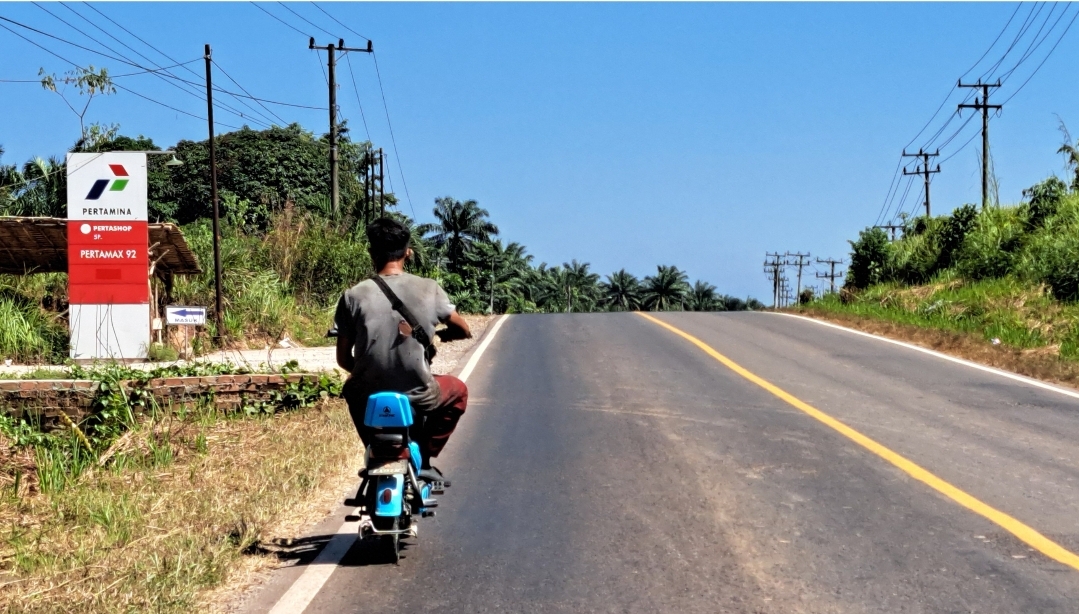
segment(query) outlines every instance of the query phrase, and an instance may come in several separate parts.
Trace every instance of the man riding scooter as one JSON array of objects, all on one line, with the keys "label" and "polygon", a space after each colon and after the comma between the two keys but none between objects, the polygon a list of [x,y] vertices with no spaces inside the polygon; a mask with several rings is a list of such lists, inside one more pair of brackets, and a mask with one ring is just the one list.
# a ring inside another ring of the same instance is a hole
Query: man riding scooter
[{"label": "man riding scooter", "polygon": [[334,320],[337,331],[336,359],[339,366],[351,373],[342,393],[362,441],[371,441],[364,419],[368,396],[380,392],[396,392],[406,395],[418,418],[411,431],[421,450],[423,469],[430,469],[430,459],[438,456],[466,409],[467,389],[462,380],[450,375],[433,375],[430,366],[434,348],[431,343],[439,322],[448,327],[438,333],[442,340],[470,338],[471,332],[467,323],[458,313],[443,289],[433,280],[405,273],[405,261],[412,256],[409,228],[392,218],[380,218],[366,227],[370,253],[377,274],[344,292],[337,306]]}]

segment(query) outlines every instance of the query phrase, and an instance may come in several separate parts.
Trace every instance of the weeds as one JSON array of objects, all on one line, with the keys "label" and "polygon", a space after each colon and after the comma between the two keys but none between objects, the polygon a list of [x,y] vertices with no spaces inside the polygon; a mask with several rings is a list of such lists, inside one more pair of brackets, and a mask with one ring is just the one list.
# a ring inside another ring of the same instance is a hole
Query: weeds
[{"label": "weeds", "polygon": [[283,532],[290,537],[289,518],[304,514],[311,504],[326,505],[342,489],[359,454],[357,439],[343,402],[334,401],[319,408],[281,414],[269,420],[222,420],[204,424],[196,412],[183,419],[168,414],[142,420],[118,441],[119,448],[106,468],[91,462],[76,479],[50,474],[46,479],[66,479],[62,487],[0,498],[0,568],[11,578],[0,586],[0,598],[11,610],[30,612],[115,612],[146,611],[181,612],[208,609],[214,597],[209,592],[245,569],[270,564],[266,557],[243,555],[256,544]]}]

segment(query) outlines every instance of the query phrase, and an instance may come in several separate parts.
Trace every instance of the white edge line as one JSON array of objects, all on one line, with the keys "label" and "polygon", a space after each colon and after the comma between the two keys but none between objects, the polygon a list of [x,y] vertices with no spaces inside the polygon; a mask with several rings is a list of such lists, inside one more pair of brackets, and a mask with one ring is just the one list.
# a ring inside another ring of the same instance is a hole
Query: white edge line
[{"label": "white edge line", "polygon": [[336,533],[279,600],[269,612],[273,614],[290,614],[303,612],[354,544],[359,525],[359,521],[347,522],[341,524]]},{"label": "white edge line", "polygon": [[1011,372],[991,367],[912,344],[865,332],[809,317],[793,314],[774,312],[767,312],[774,314],[803,320],[892,344],[927,354],[962,365],[1017,381],[1036,387],[1079,399],[1079,392],[1070,390],[1028,377]]},{"label": "white edge line", "polygon": [[504,314],[495,322],[490,331],[485,337],[482,342],[470,358],[458,377],[461,381],[466,382],[468,378],[477,365],[480,358],[487,348],[495,336],[499,329],[509,316]]},{"label": "white edge line", "polygon": [[[355,542],[355,538],[358,530],[358,521],[352,522],[345,521],[340,525],[335,534],[316,557],[278,600],[269,612],[271,614],[298,614],[305,610],[327,581]],[[509,316],[503,314],[493,325],[473,354],[459,376],[462,381],[466,381],[500,328]]]}]

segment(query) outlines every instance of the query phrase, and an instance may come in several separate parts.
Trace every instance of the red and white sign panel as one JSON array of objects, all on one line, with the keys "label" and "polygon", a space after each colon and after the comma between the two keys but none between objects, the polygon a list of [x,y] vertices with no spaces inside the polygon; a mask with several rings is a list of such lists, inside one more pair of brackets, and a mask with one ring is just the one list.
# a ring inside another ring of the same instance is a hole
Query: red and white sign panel
[{"label": "red and white sign panel", "polygon": [[89,304],[140,304],[149,302],[148,272],[149,268],[147,222],[106,222],[68,221],[69,299],[70,303]]},{"label": "red and white sign panel", "polygon": [[105,358],[122,359],[145,358],[150,340],[149,302],[149,268],[147,214],[147,174],[146,155],[141,152],[69,153],[67,159],[69,301],[71,305],[72,358]]}]

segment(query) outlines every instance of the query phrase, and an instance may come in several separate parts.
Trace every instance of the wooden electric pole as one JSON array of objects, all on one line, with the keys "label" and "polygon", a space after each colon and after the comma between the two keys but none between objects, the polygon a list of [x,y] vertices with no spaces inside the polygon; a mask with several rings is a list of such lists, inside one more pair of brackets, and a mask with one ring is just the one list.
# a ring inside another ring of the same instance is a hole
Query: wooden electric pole
[{"label": "wooden electric pole", "polygon": [[988,132],[989,110],[1002,110],[1002,105],[993,105],[988,103],[991,88],[998,88],[1002,85],[999,80],[994,84],[982,83],[980,79],[974,84],[963,84],[960,79],[957,86],[969,88],[979,88],[983,91],[980,99],[976,97],[974,104],[958,104],[958,111],[968,108],[982,111],[983,124],[982,129],[982,205],[983,209],[987,208],[989,200],[988,192],[989,158],[989,141]]},{"label": "wooden electric pole", "polygon": [[835,294],[835,280],[844,275],[841,270],[838,274],[836,271],[836,266],[844,263],[842,259],[838,260],[834,259],[822,259],[818,257],[815,262],[830,265],[830,272],[826,273],[816,273],[816,277],[819,279],[828,279],[830,283],[830,292]]},{"label": "wooden electric pole", "polygon": [[809,253],[792,253],[788,252],[784,255],[787,257],[794,257],[798,258],[797,262],[787,262],[786,264],[793,266],[797,266],[798,270],[797,275],[797,288],[795,296],[800,300],[802,273],[802,269],[809,264],[808,258],[812,255]]},{"label": "wooden electric pole", "polygon": [[890,224],[886,225],[877,225],[873,227],[880,228],[884,230],[888,230],[890,234],[890,240],[895,241],[896,239],[895,232],[904,228],[903,225]]},{"label": "wooden electric pole", "polygon": [[212,93],[212,61],[211,46],[207,43],[204,48],[208,118],[210,177],[213,220],[212,220],[215,287],[215,337],[218,341],[224,337],[223,303],[222,290],[222,270],[220,248],[219,198],[218,191]]},{"label": "wooden electric pole", "polygon": [[780,279],[784,263],[782,259],[782,255],[778,253],[766,253],[766,260],[764,263],[765,272],[769,277],[772,283],[773,291],[773,309],[778,308],[780,299]]},{"label": "wooden electric pole", "polygon": [[338,215],[339,207],[338,149],[337,145],[338,129],[337,125],[336,80],[336,65],[338,52],[360,52],[373,53],[373,43],[369,39],[366,49],[345,47],[344,40],[340,38],[336,47],[332,42],[324,47],[316,47],[315,40],[312,36],[309,40],[309,49],[326,50],[328,55],[329,120],[329,153],[330,175],[331,209],[334,215]]},{"label": "wooden electric pole", "polygon": [[941,172],[939,163],[935,170],[931,170],[929,164],[929,158],[939,156],[939,150],[934,153],[925,152],[920,148],[917,153],[909,154],[904,150],[901,156],[920,158],[922,161],[921,167],[910,173],[905,167],[903,170],[903,175],[923,175],[924,179],[925,209],[927,218],[931,216],[930,201],[930,175]]}]

